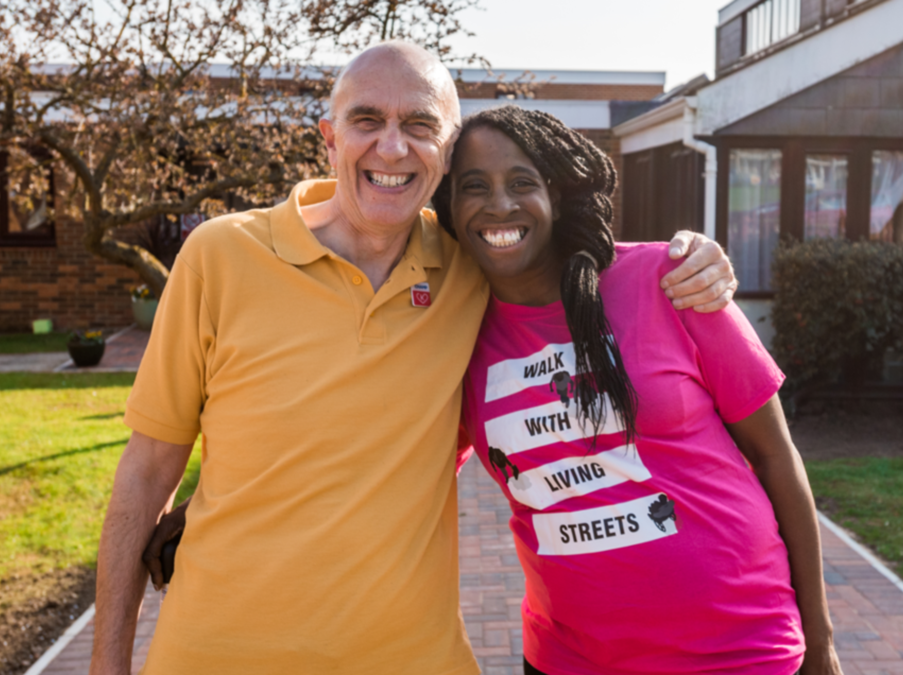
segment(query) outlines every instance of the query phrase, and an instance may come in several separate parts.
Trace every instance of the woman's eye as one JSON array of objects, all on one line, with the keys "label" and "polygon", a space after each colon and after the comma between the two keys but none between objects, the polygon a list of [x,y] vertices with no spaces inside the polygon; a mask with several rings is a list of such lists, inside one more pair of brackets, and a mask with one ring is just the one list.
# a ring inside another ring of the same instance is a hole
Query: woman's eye
[{"label": "woman's eye", "polygon": [[512,187],[516,189],[527,190],[537,187],[536,182],[530,179],[518,179],[513,182]]},{"label": "woman's eye", "polygon": [[461,191],[472,193],[481,191],[485,189],[485,184],[481,182],[475,181],[470,181],[472,182],[467,182],[461,185]]}]

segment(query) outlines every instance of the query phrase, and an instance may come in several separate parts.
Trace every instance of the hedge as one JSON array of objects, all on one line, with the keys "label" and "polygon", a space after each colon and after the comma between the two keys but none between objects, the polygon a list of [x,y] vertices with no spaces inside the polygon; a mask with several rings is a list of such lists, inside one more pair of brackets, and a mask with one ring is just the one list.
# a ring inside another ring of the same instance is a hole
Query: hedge
[{"label": "hedge", "polygon": [[887,348],[903,349],[903,245],[882,242],[854,242],[832,239],[817,239],[804,242],[782,242],[776,250],[773,268],[775,295],[772,318],[776,333],[773,345],[775,356],[787,375],[790,391],[829,380],[840,374],[847,385],[859,387],[870,373],[880,368]]}]

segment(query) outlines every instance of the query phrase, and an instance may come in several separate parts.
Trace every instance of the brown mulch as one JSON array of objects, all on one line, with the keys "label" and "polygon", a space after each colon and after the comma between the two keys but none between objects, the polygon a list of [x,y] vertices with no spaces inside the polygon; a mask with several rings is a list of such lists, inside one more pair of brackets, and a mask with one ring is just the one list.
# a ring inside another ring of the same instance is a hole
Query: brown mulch
[{"label": "brown mulch", "polygon": [[847,457],[903,457],[903,400],[811,400],[802,405],[790,425],[791,436],[802,457],[807,460],[823,460]]},{"label": "brown mulch", "polygon": [[73,567],[38,575],[19,574],[0,580],[0,672],[4,675],[19,675],[25,672],[94,601],[95,591],[95,569],[81,567]]}]

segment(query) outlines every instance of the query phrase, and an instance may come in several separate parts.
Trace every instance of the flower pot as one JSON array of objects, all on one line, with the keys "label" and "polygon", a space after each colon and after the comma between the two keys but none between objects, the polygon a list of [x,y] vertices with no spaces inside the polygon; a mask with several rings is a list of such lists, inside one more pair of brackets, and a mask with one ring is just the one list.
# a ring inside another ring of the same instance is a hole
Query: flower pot
[{"label": "flower pot", "polygon": [[76,366],[81,367],[88,367],[97,365],[103,357],[105,346],[105,342],[95,343],[90,343],[68,342],[67,347],[69,354]]},{"label": "flower pot", "polygon": [[156,299],[144,299],[146,298],[137,299],[132,297],[132,309],[134,318],[137,325],[140,329],[149,331],[151,329],[158,302]]}]

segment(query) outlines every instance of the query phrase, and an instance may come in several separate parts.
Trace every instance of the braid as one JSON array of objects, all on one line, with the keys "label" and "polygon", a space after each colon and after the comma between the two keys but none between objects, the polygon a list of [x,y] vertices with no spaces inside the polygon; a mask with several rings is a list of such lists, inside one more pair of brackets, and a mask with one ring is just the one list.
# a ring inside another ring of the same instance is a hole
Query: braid
[{"label": "braid", "polygon": [[[616,172],[611,159],[584,136],[568,127],[551,115],[538,111],[529,111],[511,105],[480,112],[465,118],[460,138],[475,128],[488,127],[497,129],[514,141],[529,158],[540,173],[560,195],[560,215],[553,224],[553,245],[564,263],[560,288],[567,324],[573,340],[576,358],[575,401],[580,422],[590,421],[596,436],[603,427],[608,413],[600,394],[605,393],[626,429],[628,441],[635,437],[637,406],[636,395],[625,370],[621,356],[605,314],[599,287],[599,273],[611,265],[615,258],[615,245],[611,225],[613,214],[611,198],[617,184]],[[451,221],[451,177],[445,176],[432,199],[440,224],[455,237]]]}]

